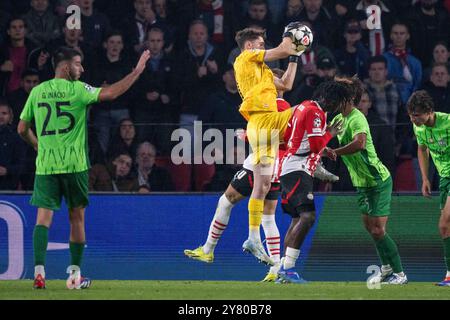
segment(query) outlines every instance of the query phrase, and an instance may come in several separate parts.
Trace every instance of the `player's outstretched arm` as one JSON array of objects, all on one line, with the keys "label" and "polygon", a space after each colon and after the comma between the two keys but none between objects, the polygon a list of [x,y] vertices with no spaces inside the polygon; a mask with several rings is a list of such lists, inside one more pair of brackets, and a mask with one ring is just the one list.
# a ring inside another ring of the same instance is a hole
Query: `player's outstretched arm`
[{"label": "player's outstretched arm", "polygon": [[38,145],[37,139],[30,127],[30,123],[26,121],[20,119],[17,130],[22,139],[28,143],[30,145],[37,151]]},{"label": "player's outstretched arm", "polygon": [[147,62],[151,55],[149,50],[145,50],[142,54],[134,70],[122,79],[108,87],[102,88],[99,95],[99,102],[110,101],[115,99],[125,93],[136,81],[144,70]]}]

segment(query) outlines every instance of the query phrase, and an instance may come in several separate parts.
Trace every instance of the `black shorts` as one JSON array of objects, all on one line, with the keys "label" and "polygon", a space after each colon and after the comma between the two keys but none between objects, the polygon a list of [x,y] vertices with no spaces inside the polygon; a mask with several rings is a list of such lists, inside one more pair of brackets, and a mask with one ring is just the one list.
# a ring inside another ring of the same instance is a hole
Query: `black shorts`
[{"label": "black shorts", "polygon": [[[249,170],[245,169],[240,169],[234,176],[230,184],[237,191],[242,195],[246,197],[250,197],[253,187],[253,172]],[[270,200],[278,200],[280,193],[280,183],[272,183],[271,188],[267,194],[265,199]]]},{"label": "black shorts", "polygon": [[302,213],[315,211],[313,191],[313,179],[310,175],[303,171],[296,171],[287,174],[280,177],[282,192],[281,198],[282,208],[284,212],[290,215],[294,218],[298,218]]}]

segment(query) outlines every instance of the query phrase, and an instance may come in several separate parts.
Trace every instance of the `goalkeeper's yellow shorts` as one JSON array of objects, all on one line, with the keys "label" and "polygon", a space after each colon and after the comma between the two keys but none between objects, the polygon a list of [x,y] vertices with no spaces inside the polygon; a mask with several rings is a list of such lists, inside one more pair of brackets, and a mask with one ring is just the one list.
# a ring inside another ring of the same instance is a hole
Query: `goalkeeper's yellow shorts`
[{"label": "goalkeeper's yellow shorts", "polygon": [[264,165],[273,165],[275,161],[278,150],[280,140],[283,139],[283,136],[292,113],[290,109],[280,112],[258,112],[250,114],[247,126],[247,135],[253,154],[253,165],[261,164]]}]

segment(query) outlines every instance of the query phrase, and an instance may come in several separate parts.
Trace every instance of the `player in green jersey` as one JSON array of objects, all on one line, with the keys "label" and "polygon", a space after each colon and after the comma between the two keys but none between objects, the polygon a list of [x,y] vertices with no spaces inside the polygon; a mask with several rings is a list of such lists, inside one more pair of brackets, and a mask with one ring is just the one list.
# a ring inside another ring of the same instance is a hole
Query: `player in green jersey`
[{"label": "player in green jersey", "polygon": [[350,174],[353,186],[356,187],[359,197],[358,203],[364,225],[374,241],[382,266],[380,275],[371,279],[371,281],[392,284],[406,284],[408,280],[404,272],[396,243],[392,239],[386,232],[386,226],[390,212],[390,208],[392,188],[392,179],[388,170],[379,159],[374,146],[366,116],[355,107],[359,103],[363,90],[361,82],[355,78],[337,79],[347,84],[351,89],[353,97],[352,102],[346,105],[338,116],[334,118],[332,122],[343,121],[343,131],[337,136],[341,147],[333,150],[327,149],[326,153],[333,159],[340,155]]},{"label": "player in green jersey", "polygon": [[441,216],[439,222],[439,230],[444,246],[444,253],[447,270],[446,278],[436,285],[443,286],[450,286],[450,115],[445,113],[435,112],[433,100],[429,94],[423,90],[415,92],[410,98],[407,104],[407,109],[412,123],[418,146],[418,157],[420,169],[422,177],[422,194],[426,197],[431,197],[431,185],[428,178],[429,158],[430,153],[440,177],[440,202]]},{"label": "player in green jersey", "polygon": [[[121,80],[106,88],[94,88],[78,80],[84,71],[80,52],[70,48],[62,47],[54,54],[55,78],[39,85],[32,90],[20,117],[18,132],[22,138],[38,151],[36,162],[36,175],[31,204],[38,207],[37,220],[33,235],[35,270],[34,288],[40,289],[45,288],[45,260],[48,241],[48,231],[51,224],[54,211],[60,209],[62,197],[64,197],[69,211],[71,264],[66,271],[70,274],[66,284],[69,289],[80,289],[89,287],[91,282],[81,276],[80,268],[85,242],[85,231],[84,222],[85,208],[88,204],[88,172],[89,166],[87,142],[87,106],[94,103],[113,100],[127,91],[138,78],[145,68],[146,63],[150,56],[149,51],[145,51],[141,56],[134,70]],[[35,119],[36,136],[29,127]]]}]

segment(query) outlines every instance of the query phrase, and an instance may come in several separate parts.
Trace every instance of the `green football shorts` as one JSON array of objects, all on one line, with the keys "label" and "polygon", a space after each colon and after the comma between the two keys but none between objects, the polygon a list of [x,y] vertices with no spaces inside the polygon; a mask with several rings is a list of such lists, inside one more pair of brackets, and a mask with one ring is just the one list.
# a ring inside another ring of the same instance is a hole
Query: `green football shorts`
[{"label": "green football shorts", "polygon": [[49,209],[55,211],[60,209],[63,196],[69,209],[76,208],[85,208],[88,204],[88,170],[76,173],[74,173],[47,175],[36,175],[34,185],[34,189],[30,203],[35,207]]},{"label": "green football shorts", "polygon": [[387,180],[379,182],[377,186],[366,188],[357,188],[358,194],[358,205],[360,210],[362,214],[366,214],[370,216],[377,217],[387,216],[390,215],[390,209],[392,193],[393,185],[391,176]]},{"label": "green football shorts", "polygon": [[446,204],[448,197],[450,197],[450,177],[441,177],[440,180],[439,188],[440,192],[440,209],[443,210]]}]

